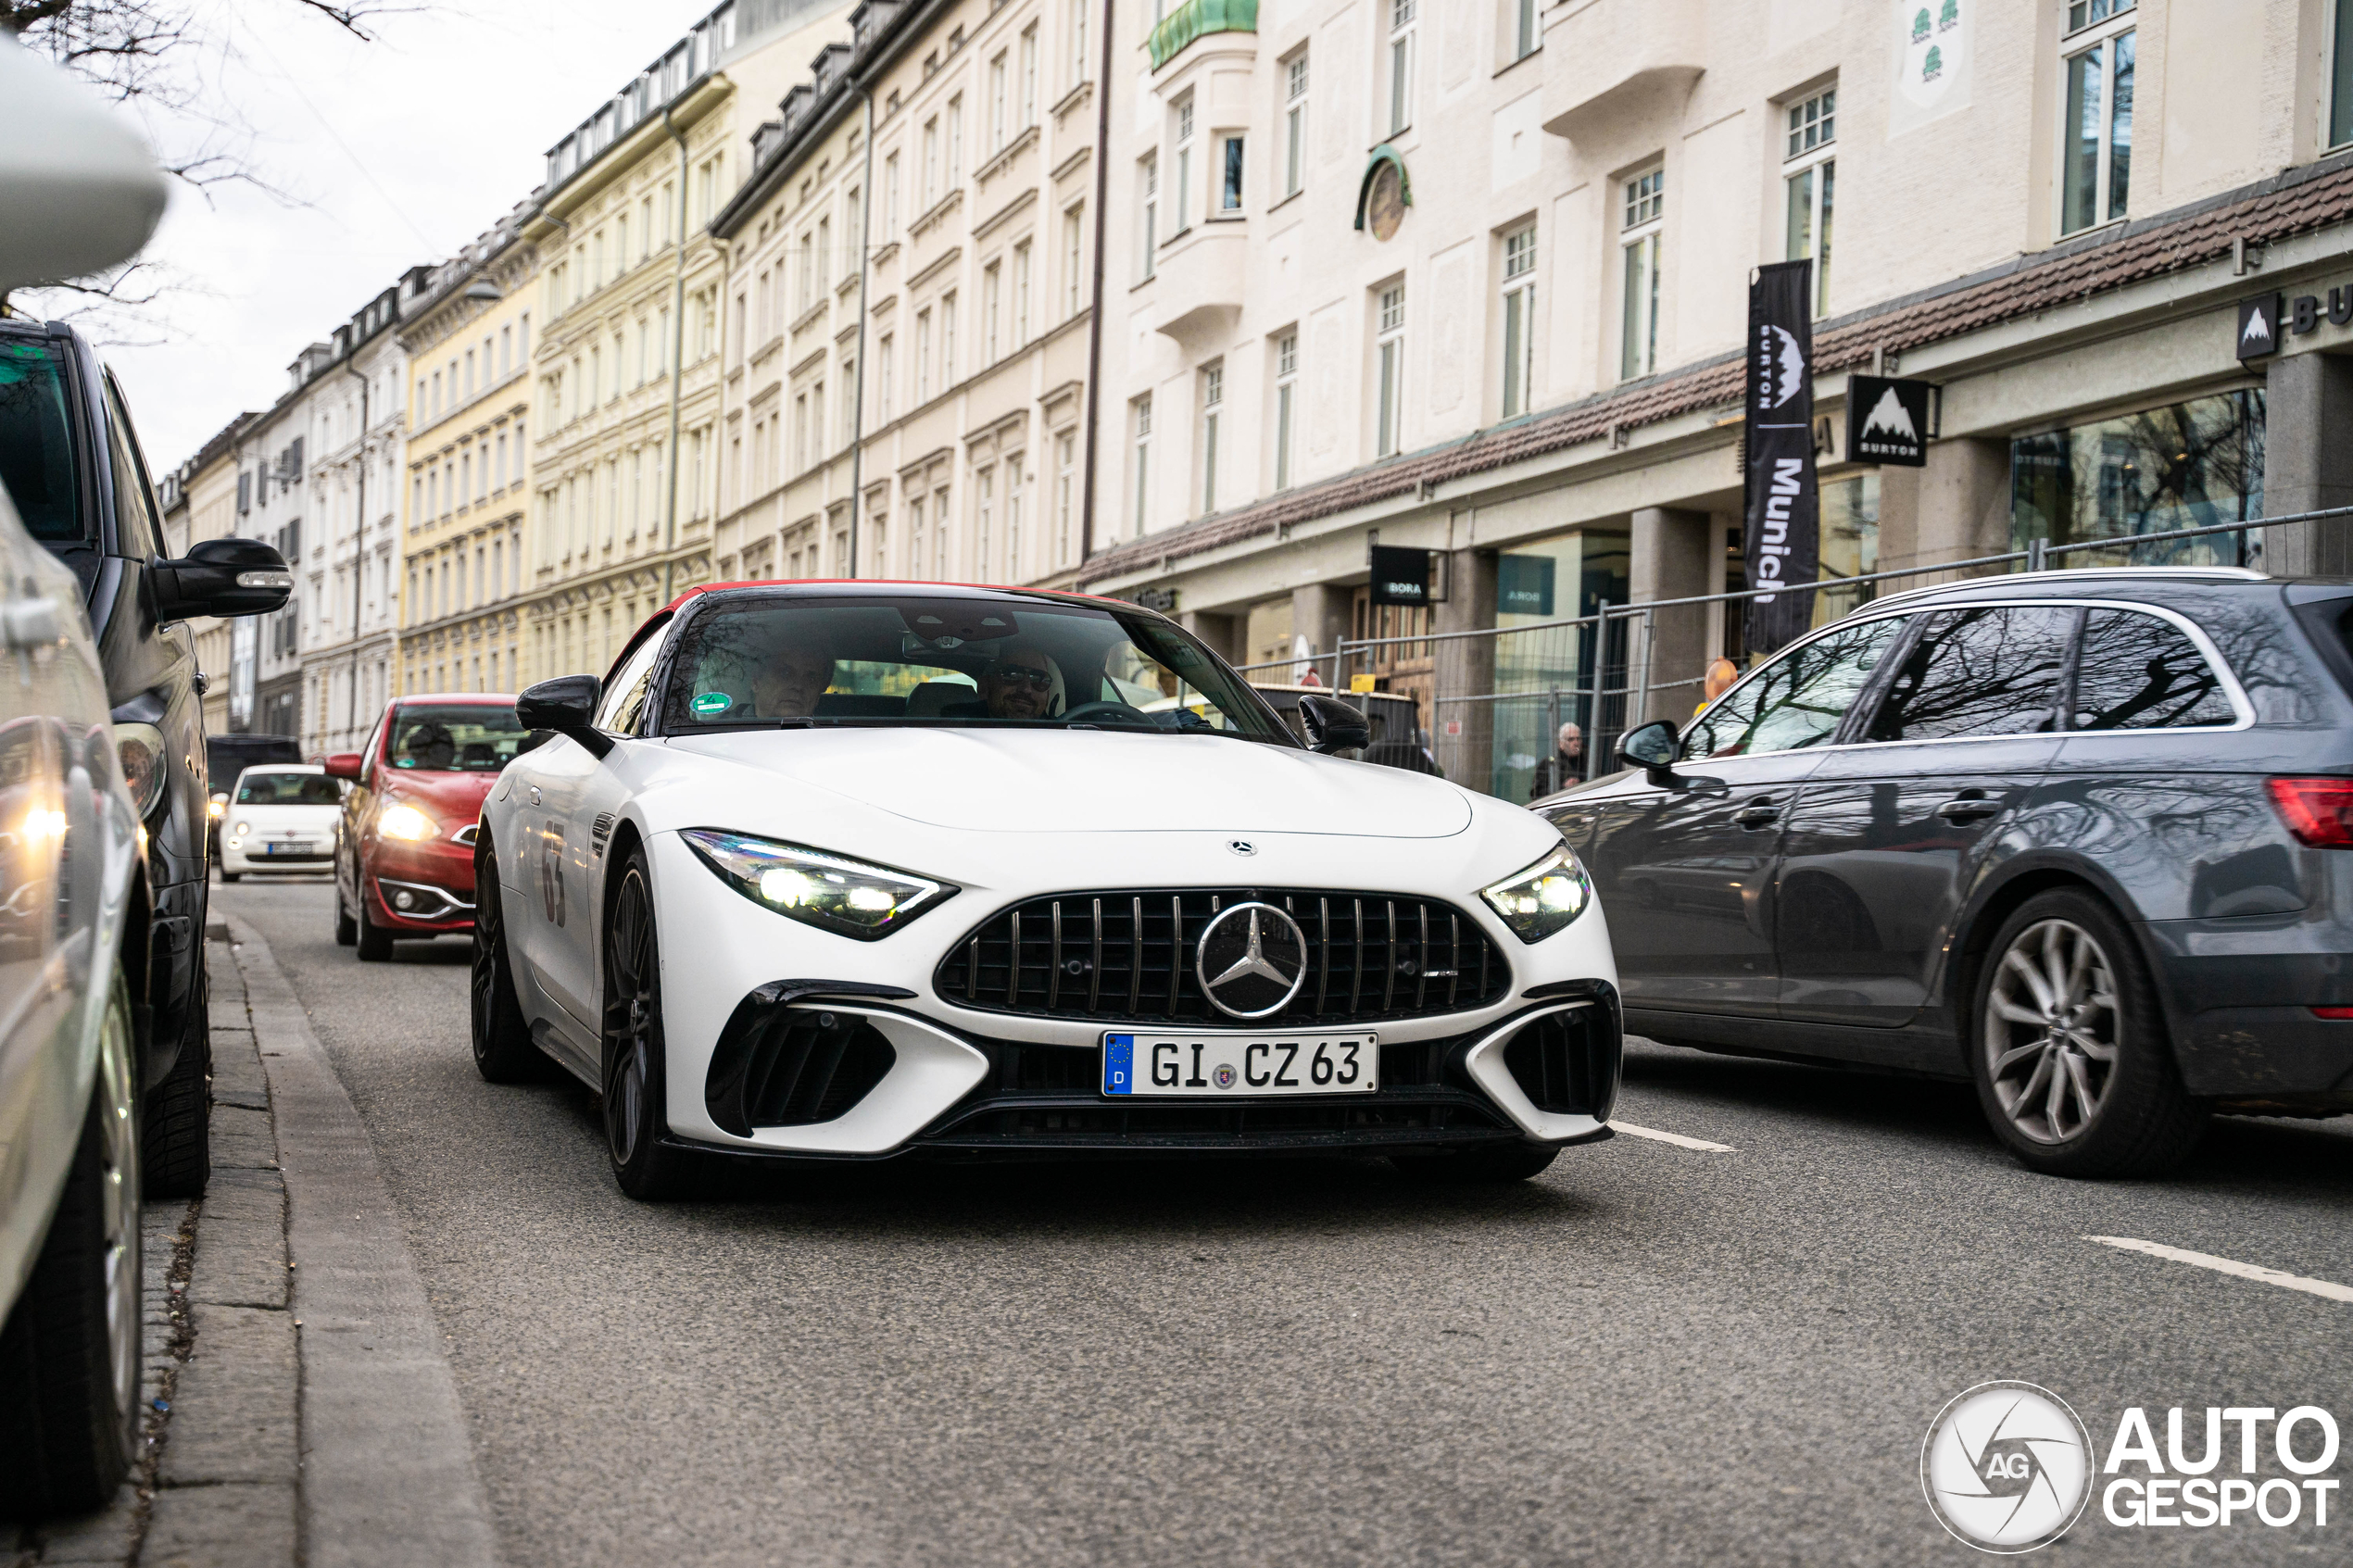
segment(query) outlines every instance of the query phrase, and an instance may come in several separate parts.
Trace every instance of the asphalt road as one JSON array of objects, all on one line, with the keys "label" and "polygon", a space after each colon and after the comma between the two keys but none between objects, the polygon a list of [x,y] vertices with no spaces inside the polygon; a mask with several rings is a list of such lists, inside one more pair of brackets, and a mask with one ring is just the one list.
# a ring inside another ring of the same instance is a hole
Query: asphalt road
[{"label": "asphalt road", "polygon": [[[2194,1456],[2208,1406],[2323,1406],[2353,1424],[2352,1304],[2086,1241],[2128,1236],[2339,1283],[2353,1283],[2353,1123],[2221,1122],[2192,1166],[2164,1182],[2077,1184],[2029,1175],[1995,1147],[1967,1089],[1635,1046],[1619,1120],[1729,1147],[1706,1151],[1630,1135],[1565,1153],[1541,1179],[1503,1190],[1429,1189],[1376,1161],[875,1167],[748,1178],[703,1200],[650,1208],[622,1198],[605,1169],[592,1096],[575,1084],[499,1088],[479,1081],[468,1053],[465,945],[406,946],[381,966],[332,945],[328,888],[308,882],[216,888],[214,897],[265,933],[369,1130],[434,1306],[509,1563],[1375,1564],[1976,1562],[1923,1503],[1919,1461],[1929,1422],[1953,1395],[1992,1378],[2039,1383],[2073,1405],[2104,1458],[2126,1407],[2188,1408]],[[2108,1524],[2097,1500],[2044,1560],[2081,1563],[2346,1561],[2353,1521],[2165,1530]],[[2257,1478],[2284,1477],[2265,1431]]]}]

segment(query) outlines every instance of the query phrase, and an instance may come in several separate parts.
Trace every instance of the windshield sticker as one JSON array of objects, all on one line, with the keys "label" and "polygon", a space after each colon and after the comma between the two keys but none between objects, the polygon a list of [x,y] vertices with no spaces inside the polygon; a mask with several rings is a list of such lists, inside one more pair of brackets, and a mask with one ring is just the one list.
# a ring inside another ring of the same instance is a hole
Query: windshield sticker
[{"label": "windshield sticker", "polygon": [[734,705],[734,699],[727,694],[714,691],[702,694],[695,697],[690,705],[693,712],[699,716],[711,716],[724,712]]}]

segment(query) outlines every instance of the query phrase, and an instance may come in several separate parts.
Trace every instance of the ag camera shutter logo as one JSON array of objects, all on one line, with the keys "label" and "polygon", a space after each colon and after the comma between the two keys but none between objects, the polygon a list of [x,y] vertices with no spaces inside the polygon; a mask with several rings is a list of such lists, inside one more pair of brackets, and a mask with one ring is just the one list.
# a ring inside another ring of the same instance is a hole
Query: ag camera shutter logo
[{"label": "ag camera shutter logo", "polygon": [[2093,1465],[2088,1431],[2071,1408],[2045,1388],[2018,1381],[1996,1381],[1973,1386],[1950,1401],[1932,1422],[1921,1450],[1921,1485],[1930,1506],[1942,1525],[1965,1544],[1993,1554],[2021,1554],[2046,1546],[2066,1533],[2081,1516],[2092,1495]]}]

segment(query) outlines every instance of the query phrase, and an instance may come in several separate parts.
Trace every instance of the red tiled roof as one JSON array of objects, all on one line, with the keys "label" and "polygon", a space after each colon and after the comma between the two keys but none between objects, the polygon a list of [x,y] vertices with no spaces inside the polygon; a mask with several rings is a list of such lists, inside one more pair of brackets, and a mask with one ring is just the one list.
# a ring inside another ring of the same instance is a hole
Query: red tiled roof
[{"label": "red tiled roof", "polygon": [[[2229,256],[2236,240],[2258,245],[2353,220],[2353,156],[2343,156],[2214,198],[2053,249],[1827,325],[1815,338],[1815,370],[1837,371],[1869,364],[1876,348],[1892,354],[2030,315]],[[1189,557],[1299,523],[1601,438],[1614,427],[1629,428],[1740,401],[1744,372],[1743,358],[1733,354],[1597,395],[1507,428],[1478,432],[1449,445],[1392,459],[1096,554],[1078,576],[1083,584]]]}]

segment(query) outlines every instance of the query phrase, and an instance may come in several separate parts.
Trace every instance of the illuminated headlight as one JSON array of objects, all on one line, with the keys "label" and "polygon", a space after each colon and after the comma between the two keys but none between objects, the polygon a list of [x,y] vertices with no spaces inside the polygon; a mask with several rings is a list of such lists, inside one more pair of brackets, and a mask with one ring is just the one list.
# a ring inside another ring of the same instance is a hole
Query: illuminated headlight
[{"label": "illuminated headlight", "polygon": [[216,794],[208,800],[208,815],[216,820],[225,816],[225,809],[228,802],[226,794]]},{"label": "illuminated headlight", "polygon": [[113,727],[116,748],[126,784],[139,818],[143,820],[152,813],[164,796],[167,772],[166,744],[162,732],[156,725],[136,721],[116,723]]},{"label": "illuminated headlight", "polygon": [[1592,901],[1592,884],[1572,848],[1563,842],[1554,851],[1522,872],[1482,889],[1480,896],[1523,942],[1535,943],[1569,925]]},{"label": "illuminated headlight", "polygon": [[235,835],[241,837],[250,833],[249,824],[244,822],[238,822],[232,830]]},{"label": "illuminated headlight", "polygon": [[865,941],[883,937],[960,890],[952,884],[799,847],[713,830],[687,830],[681,834],[715,873],[748,898],[782,915],[827,931]]},{"label": "illuminated headlight", "polygon": [[435,836],[439,831],[438,825],[429,817],[414,807],[404,804],[395,804],[385,809],[378,818],[377,830],[381,836],[403,841],[422,841]]}]

